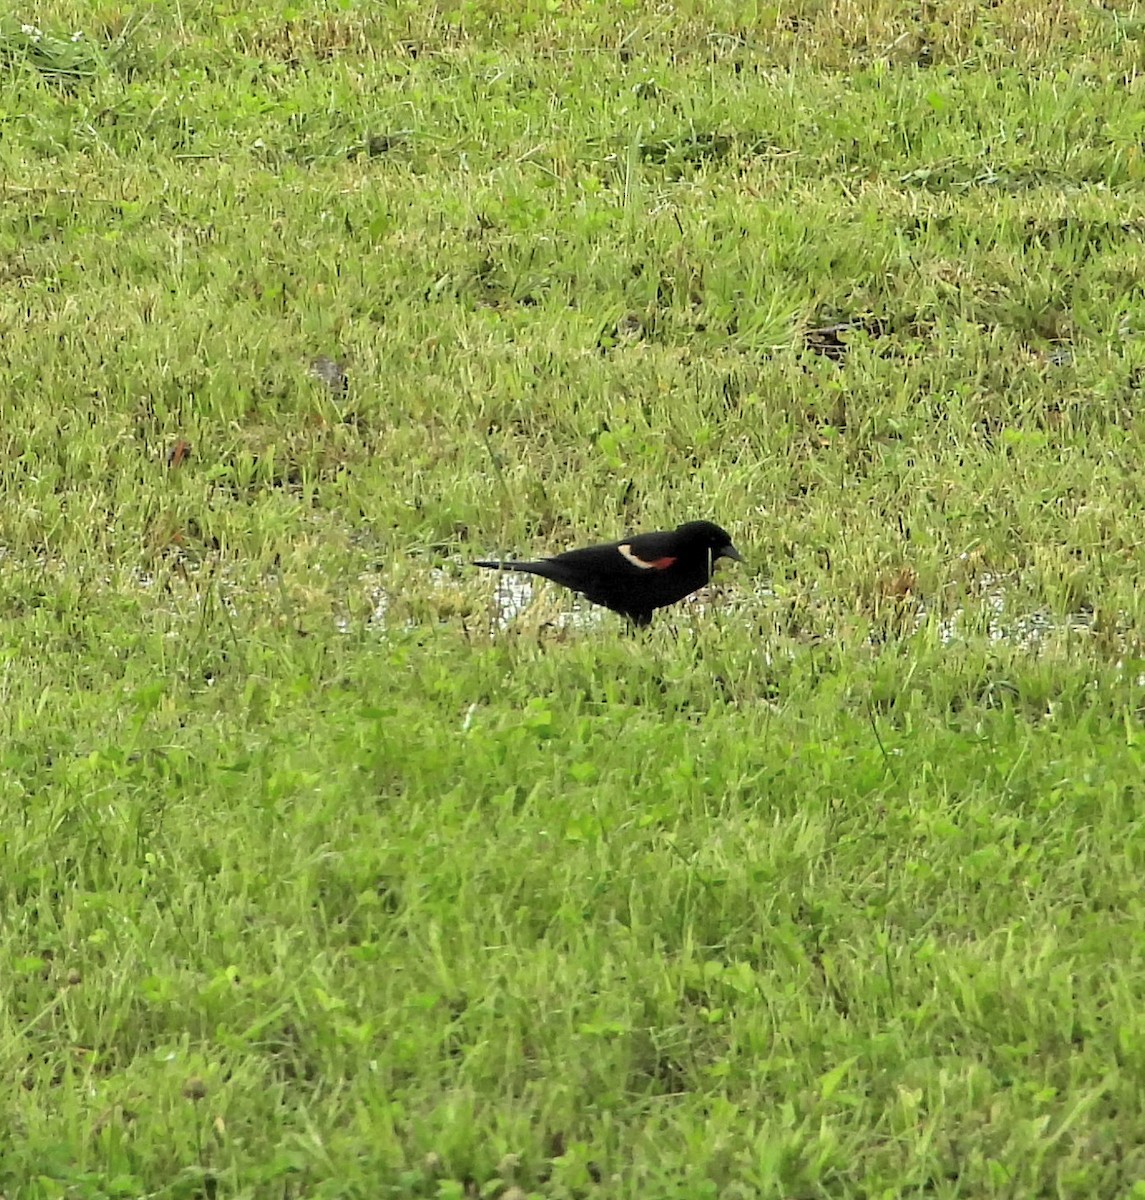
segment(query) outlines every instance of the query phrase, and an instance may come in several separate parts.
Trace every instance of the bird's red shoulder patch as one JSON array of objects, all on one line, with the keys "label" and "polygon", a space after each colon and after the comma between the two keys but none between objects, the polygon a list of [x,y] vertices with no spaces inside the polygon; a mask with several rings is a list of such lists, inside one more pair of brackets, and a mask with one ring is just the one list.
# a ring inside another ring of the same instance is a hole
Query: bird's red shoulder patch
[{"label": "bird's red shoulder patch", "polygon": [[619,553],[628,561],[634,565],[643,569],[651,569],[664,570],[670,567],[677,561],[676,557],[670,556],[664,556],[651,560],[645,560],[640,558],[633,552],[630,544],[625,543],[618,546]]}]

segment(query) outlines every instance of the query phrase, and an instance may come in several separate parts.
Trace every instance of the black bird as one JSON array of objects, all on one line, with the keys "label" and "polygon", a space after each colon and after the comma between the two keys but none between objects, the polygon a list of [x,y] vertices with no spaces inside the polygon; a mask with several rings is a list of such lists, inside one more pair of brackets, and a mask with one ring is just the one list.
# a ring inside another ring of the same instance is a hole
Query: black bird
[{"label": "black bird", "polygon": [[726,531],[710,521],[693,521],[678,526],[675,530],[640,534],[619,541],[566,551],[550,558],[533,561],[512,561],[478,560],[476,566],[535,574],[579,592],[592,602],[619,613],[638,626],[649,625],[654,610],[681,600],[710,581],[715,561],[722,557],[743,561]]}]

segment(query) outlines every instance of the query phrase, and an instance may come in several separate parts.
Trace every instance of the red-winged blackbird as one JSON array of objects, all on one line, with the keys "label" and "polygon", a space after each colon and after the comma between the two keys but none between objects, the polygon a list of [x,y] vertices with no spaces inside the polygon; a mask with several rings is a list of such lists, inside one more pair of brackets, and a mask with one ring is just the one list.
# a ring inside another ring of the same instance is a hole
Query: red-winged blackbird
[{"label": "red-winged blackbird", "polygon": [[535,574],[579,592],[590,601],[619,613],[640,627],[649,624],[654,609],[677,602],[709,582],[716,558],[724,557],[742,561],[727,532],[712,522],[696,521],[680,525],[674,531],[643,533],[615,542],[567,551],[546,559],[522,562],[478,561],[473,565]]}]

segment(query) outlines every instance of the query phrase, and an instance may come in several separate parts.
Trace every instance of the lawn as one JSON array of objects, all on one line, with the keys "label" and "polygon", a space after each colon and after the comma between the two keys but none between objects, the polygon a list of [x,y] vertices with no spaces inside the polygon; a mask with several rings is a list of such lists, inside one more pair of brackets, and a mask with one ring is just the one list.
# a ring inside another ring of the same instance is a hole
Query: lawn
[{"label": "lawn", "polygon": [[[1145,1198],[1145,608],[1140,587],[1145,521],[1145,6],[1132,1],[725,0],[151,3],[62,0],[0,17],[0,1064],[0,1194],[6,1200],[498,1198],[502,1200]],[[725,525],[745,559],[639,635],[551,585],[509,589],[470,559],[543,553],[698,518]]]}]

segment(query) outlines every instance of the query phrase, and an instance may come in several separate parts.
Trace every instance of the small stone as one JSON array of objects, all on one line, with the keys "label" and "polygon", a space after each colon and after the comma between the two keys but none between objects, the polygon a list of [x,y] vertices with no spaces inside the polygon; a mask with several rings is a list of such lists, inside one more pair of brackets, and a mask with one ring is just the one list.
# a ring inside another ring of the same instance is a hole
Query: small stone
[{"label": "small stone", "polygon": [[343,396],[347,393],[349,385],[345,364],[325,355],[319,355],[311,361],[309,370],[311,375],[324,383],[335,396]]}]

